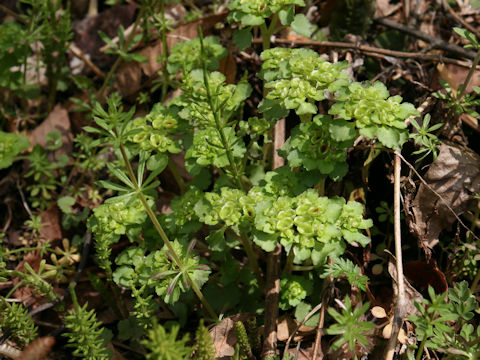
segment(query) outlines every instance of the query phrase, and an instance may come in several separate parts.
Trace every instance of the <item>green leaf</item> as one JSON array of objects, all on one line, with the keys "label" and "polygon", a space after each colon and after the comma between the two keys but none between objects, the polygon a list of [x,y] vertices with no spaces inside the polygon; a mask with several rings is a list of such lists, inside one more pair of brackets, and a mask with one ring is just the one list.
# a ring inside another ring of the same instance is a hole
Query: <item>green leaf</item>
[{"label": "green leaf", "polygon": [[244,26],[259,26],[265,23],[265,21],[263,17],[251,14],[247,14],[241,17],[241,24]]},{"label": "green leaf", "polygon": [[352,139],[355,137],[355,124],[342,119],[336,119],[336,121],[329,124],[329,132],[333,139],[337,141],[344,141]]},{"label": "green leaf", "polygon": [[100,186],[104,188],[113,190],[121,192],[127,192],[131,190],[131,189],[113,182],[109,181],[102,180],[98,180],[96,183]]},{"label": "green leaf", "polygon": [[112,173],[114,175],[120,180],[132,189],[135,189],[135,187],[126,174],[124,174],[121,170],[110,163],[106,163],[108,168]]},{"label": "green leaf", "polygon": [[243,50],[249,47],[252,42],[253,38],[252,31],[251,33],[251,28],[244,28],[246,29],[242,29],[236,30],[233,34],[233,40],[235,44],[239,50]]},{"label": "green leaf", "polygon": [[385,127],[381,127],[377,129],[376,134],[378,138],[379,141],[385,146],[392,149],[399,150],[401,149],[401,145],[403,144],[401,141],[400,134],[399,130],[398,130],[394,128]]},{"label": "green leaf", "polygon": [[0,169],[7,168],[12,165],[15,157],[21,152],[29,147],[30,143],[27,138],[20,134],[8,133],[0,131]]},{"label": "green leaf", "polygon": [[221,252],[225,250],[226,246],[225,238],[224,234],[226,229],[225,227],[220,228],[222,229],[211,231],[210,233],[205,239],[208,244],[209,244],[209,248],[213,251],[216,251]]},{"label": "green leaf", "polygon": [[297,14],[294,19],[291,25],[292,30],[294,31],[298,34],[304,36],[308,38],[310,37],[314,30],[314,27],[306,17],[304,14]]},{"label": "green leaf", "polygon": [[46,144],[45,148],[52,151],[56,150],[61,147],[63,142],[61,133],[57,130],[53,130],[47,134],[45,138],[46,140]]},{"label": "green leaf", "polygon": [[257,246],[261,248],[265,251],[270,252],[274,250],[277,244],[278,240],[278,238],[276,234],[268,234],[262,231],[254,230],[253,233],[253,240]]},{"label": "green leaf", "polygon": [[295,15],[295,7],[293,6],[291,6],[287,8],[282,10],[278,13],[279,19],[282,25],[289,25],[294,21]]},{"label": "green leaf", "polygon": [[167,167],[169,159],[167,154],[157,154],[156,155],[150,156],[147,161],[147,168],[149,171],[153,171],[157,173],[157,174],[161,172]]},{"label": "green leaf", "polygon": [[[304,302],[300,302],[295,309],[295,317],[298,322],[301,323],[310,312],[312,310],[312,306],[309,304]],[[313,315],[305,322],[305,326],[315,327],[318,323],[319,319],[319,312],[317,312],[317,313]]]},{"label": "green leaf", "polygon": [[69,196],[65,196],[60,198],[57,200],[57,203],[59,207],[64,214],[71,214],[72,212],[72,208],[71,208],[75,203],[76,202],[75,198]]}]

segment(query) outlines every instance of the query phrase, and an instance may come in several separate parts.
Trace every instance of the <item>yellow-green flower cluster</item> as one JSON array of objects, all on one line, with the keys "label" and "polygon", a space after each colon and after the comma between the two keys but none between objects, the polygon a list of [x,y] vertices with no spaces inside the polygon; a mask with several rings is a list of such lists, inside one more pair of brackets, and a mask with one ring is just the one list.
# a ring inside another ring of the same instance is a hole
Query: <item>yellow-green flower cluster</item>
[{"label": "yellow-green flower cluster", "polygon": [[329,114],[336,115],[347,120],[354,119],[356,127],[360,130],[360,134],[368,138],[372,138],[376,136],[381,143],[387,147],[395,149],[400,149],[402,144],[408,140],[408,133],[405,121],[409,116],[416,116],[420,114],[411,103],[402,103],[402,97],[398,96],[389,97],[390,95],[386,87],[383,83],[377,82],[373,84],[355,82],[342,89],[335,94],[337,101],[329,110]]},{"label": "yellow-green flower cluster", "polygon": [[279,307],[283,310],[288,310],[289,308],[297,306],[302,300],[312,293],[313,289],[312,282],[305,278],[301,276],[297,276],[288,274],[283,276],[280,282],[280,292]]},{"label": "yellow-green flower cluster", "polygon": [[308,49],[290,49],[274,48],[263,51],[261,55],[263,61],[261,77],[266,81],[265,87],[271,89],[265,98],[279,101],[282,106],[287,109],[294,109],[298,115],[309,114],[315,114],[319,111],[313,102],[325,99],[325,89],[334,92],[351,81],[347,74],[340,71],[349,65],[345,63],[329,63],[312,50]]},{"label": "yellow-green flower cluster", "polygon": [[258,26],[265,23],[265,19],[270,17],[273,13],[277,13],[281,10],[292,5],[305,6],[304,0],[269,0],[265,1],[253,0],[233,0],[230,4],[231,13],[230,18],[235,21],[241,23],[242,26]]},{"label": "yellow-green flower cluster", "polygon": [[343,239],[349,242],[357,242],[364,246],[371,240],[360,232],[372,226],[372,221],[363,219],[363,205],[356,202],[345,203],[344,199],[339,197],[331,198],[319,196],[315,189],[310,189],[295,197],[285,196],[276,196],[266,193],[264,188],[254,187],[246,194],[239,190],[223,187],[219,193],[206,193],[204,199],[197,203],[195,209],[200,221],[208,225],[216,225],[220,223],[229,226],[247,225],[254,233],[254,241],[260,246],[268,251],[273,247],[271,241],[279,242],[289,251],[292,247],[295,254],[295,261],[299,262],[310,257],[313,251],[321,251],[322,244],[332,243],[336,244]]},{"label": "yellow-green flower cluster", "polygon": [[159,103],[156,103],[149,114],[144,117],[135,118],[130,124],[130,129],[135,129],[134,134],[129,136],[129,140],[139,145],[140,149],[147,151],[156,151],[160,153],[166,152],[177,153],[181,150],[178,145],[174,140],[172,134],[177,128],[178,122],[176,113],[171,109],[165,107]]},{"label": "yellow-green flower cluster", "polygon": [[102,204],[93,210],[95,221],[90,223],[92,232],[97,233],[120,235],[125,234],[128,226],[138,224],[142,224],[145,220],[147,216],[143,206],[139,200],[131,200],[130,202],[120,201]]},{"label": "yellow-green flower cluster", "polygon": [[[209,127],[203,130],[199,130],[195,131],[192,146],[186,151],[186,159],[192,158],[196,159],[196,163],[203,166],[212,165],[220,168],[228,166],[230,164],[226,150],[219,133],[217,129],[213,127]],[[243,141],[235,135],[235,130],[229,126],[223,129],[227,145],[230,150],[233,157],[236,158],[242,158],[246,150]]]},{"label": "yellow-green flower cluster", "polygon": [[204,53],[202,54],[200,39],[196,38],[191,40],[178,43],[172,48],[168,60],[167,68],[169,73],[175,74],[182,69],[184,72],[188,72],[194,69],[202,68],[204,60],[206,63],[207,70],[217,70],[219,66],[219,60],[227,55],[227,51],[220,43],[218,38],[213,36],[208,36],[203,39],[203,45]]}]

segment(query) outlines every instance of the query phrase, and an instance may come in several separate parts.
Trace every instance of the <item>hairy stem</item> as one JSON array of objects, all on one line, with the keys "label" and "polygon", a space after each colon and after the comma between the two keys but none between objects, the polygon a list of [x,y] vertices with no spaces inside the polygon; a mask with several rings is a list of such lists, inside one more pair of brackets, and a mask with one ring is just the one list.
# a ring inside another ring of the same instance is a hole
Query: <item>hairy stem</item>
[{"label": "hairy stem", "polygon": [[457,102],[460,103],[463,97],[466,94],[466,90],[476,69],[476,67],[480,60],[480,50],[479,50],[476,55],[471,66],[468,74],[464,83],[461,91],[460,94],[457,99]]},{"label": "hairy stem", "polygon": [[126,166],[129,177],[135,188],[138,197],[145,209],[149,217],[171,255],[173,260],[178,267],[180,272],[186,275],[192,288],[192,289],[202,303],[212,319],[218,319],[218,317],[206,299],[197,285],[186,271],[183,263],[176,252],[172,244],[168,238],[162,227],[145,197],[139,186],[127,155],[123,144],[120,144],[120,148],[123,159]]},{"label": "hairy stem", "polygon": [[[118,56],[107,75],[106,75],[103,83],[97,93],[97,99],[103,99],[105,94],[104,94],[106,89],[115,73],[117,69],[121,64],[123,60],[121,56]],[[140,7],[138,15],[135,21],[131,32],[124,43],[122,51],[126,51],[131,42],[135,38],[136,30],[140,22],[144,15],[145,11],[145,7]]]}]

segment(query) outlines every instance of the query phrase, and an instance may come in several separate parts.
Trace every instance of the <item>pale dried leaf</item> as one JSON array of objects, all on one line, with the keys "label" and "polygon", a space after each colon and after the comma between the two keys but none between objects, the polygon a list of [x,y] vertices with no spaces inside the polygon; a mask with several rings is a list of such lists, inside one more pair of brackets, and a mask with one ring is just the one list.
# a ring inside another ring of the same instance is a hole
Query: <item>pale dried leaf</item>
[{"label": "pale dried leaf", "polygon": [[383,307],[378,306],[374,306],[371,310],[372,315],[377,318],[381,319],[382,318],[386,318],[387,316],[387,314]]}]

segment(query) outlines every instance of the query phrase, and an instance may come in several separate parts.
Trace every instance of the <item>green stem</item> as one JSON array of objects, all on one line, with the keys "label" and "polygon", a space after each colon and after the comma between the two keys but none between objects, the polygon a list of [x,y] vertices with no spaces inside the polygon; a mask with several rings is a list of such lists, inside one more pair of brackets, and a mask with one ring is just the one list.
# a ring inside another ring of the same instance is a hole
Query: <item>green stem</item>
[{"label": "green stem", "polygon": [[171,158],[172,157],[169,157],[168,162],[168,168],[172,174],[175,180],[176,181],[181,193],[184,194],[186,191],[187,187],[175,164]]},{"label": "green stem", "polygon": [[480,60],[480,50],[479,50],[476,55],[468,74],[463,87],[462,88],[461,92],[457,99],[457,102],[460,103],[462,99],[466,92],[467,87],[476,69],[476,67]]},{"label": "green stem", "polygon": [[258,264],[257,257],[254,251],[250,241],[247,237],[245,233],[242,232],[241,235],[240,239],[243,246],[244,247],[251,266],[257,278],[258,283],[261,289],[262,287],[263,289],[263,284],[264,282],[262,276],[262,272]]},{"label": "green stem", "polygon": [[317,265],[303,266],[298,265],[294,265],[293,267],[292,265],[292,271],[311,271],[319,268],[321,266]]},{"label": "green stem", "polygon": [[[473,234],[476,227],[476,223],[479,217],[480,213],[480,208],[477,203],[477,207],[475,211],[470,230],[470,234],[467,237],[467,243],[469,243],[472,237],[471,234]],[[479,268],[470,288],[471,292],[474,293],[480,281],[480,268]]]},{"label": "green stem", "polygon": [[326,177],[324,177],[322,176],[319,181],[315,186],[314,188],[317,190],[319,196],[324,196],[325,194],[325,185]]},{"label": "green stem", "polygon": [[288,253],[286,264],[284,270],[284,272],[289,273],[291,273],[293,269],[294,253],[293,248],[293,244]]},{"label": "green stem", "polygon": [[163,71],[162,87],[161,102],[163,103],[166,97],[168,88],[168,80],[169,76],[167,68],[168,58],[168,51],[166,35],[167,35],[166,23],[165,14],[165,0],[161,1],[161,11],[162,27],[161,31],[162,49],[162,73]]},{"label": "green stem", "polygon": [[21,252],[31,251],[40,250],[44,249],[49,252],[53,252],[55,251],[51,248],[36,247],[32,247],[28,248],[24,247],[25,248],[20,248],[12,250],[7,251],[6,256],[16,253]]},{"label": "green stem", "polygon": [[[104,99],[104,93],[111,80],[115,73],[117,69],[121,64],[123,60],[121,56],[118,56],[107,75],[106,75],[103,83],[101,87],[97,93],[97,99]],[[139,12],[134,24],[131,32],[124,43],[122,50],[123,52],[127,52],[128,47],[135,36],[136,30],[145,12],[145,7],[141,6]]]},{"label": "green stem", "polygon": [[[204,83],[206,88],[207,98],[208,102],[214,118],[215,124],[216,129],[219,134],[222,144],[226,152],[232,172],[235,181],[238,188],[242,189],[246,192],[247,190],[244,184],[243,184],[239,175],[239,172],[230,147],[227,142],[223,127],[220,121],[217,110],[214,105],[209,86],[207,76],[206,70],[204,67],[203,71]],[[201,39],[202,43],[203,48],[203,42]]]},{"label": "green stem", "polygon": [[420,345],[417,353],[416,360],[421,360],[423,352],[427,338],[426,336],[425,336]]},{"label": "green stem", "polygon": [[192,289],[205,307],[212,319],[218,319],[218,317],[205,298],[197,285],[186,271],[183,263],[175,251],[173,245],[168,238],[157,218],[147,201],[138,184],[134,173],[124,147],[123,144],[120,144],[120,150],[130,179],[134,185],[137,195],[145,209],[149,217],[171,255],[173,260],[178,267],[181,273],[185,274],[189,280]]}]

